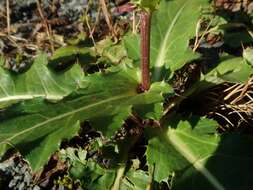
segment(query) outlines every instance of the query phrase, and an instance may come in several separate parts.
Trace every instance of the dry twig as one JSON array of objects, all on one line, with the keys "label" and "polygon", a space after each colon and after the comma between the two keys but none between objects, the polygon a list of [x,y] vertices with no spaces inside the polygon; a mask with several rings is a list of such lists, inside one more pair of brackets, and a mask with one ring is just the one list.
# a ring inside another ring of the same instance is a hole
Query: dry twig
[{"label": "dry twig", "polygon": [[43,23],[45,28],[46,28],[46,32],[48,37],[51,48],[51,51],[54,52],[54,45],[52,36],[52,32],[51,27],[48,23],[47,18],[44,16],[42,8],[39,0],[37,0],[37,7],[38,11]]},{"label": "dry twig", "polygon": [[109,28],[109,29],[113,36],[113,37],[117,38],[115,37],[117,36],[113,26],[112,23],[111,15],[110,14],[107,8],[105,0],[100,0],[100,2],[103,14],[104,14],[105,20]]},{"label": "dry twig", "polygon": [[[216,111],[212,111],[212,114],[214,114],[221,117],[227,121],[230,125],[234,127],[236,125],[228,119],[228,117],[232,117],[232,119],[235,113],[239,118],[240,118],[236,126],[239,127],[243,123],[248,123],[253,120],[252,118],[253,114],[253,77],[251,77],[246,83],[242,84],[235,84],[230,86],[224,90],[223,89],[223,93],[215,93],[211,95],[209,92],[210,97],[208,97],[208,99],[217,104],[216,109]],[[219,113],[220,109],[223,114]],[[226,110],[228,111],[226,114]]]},{"label": "dry twig", "polygon": [[6,16],[7,28],[7,32],[9,36],[11,31],[10,26],[10,21],[11,23],[10,18],[10,7],[9,0],[6,0]]}]

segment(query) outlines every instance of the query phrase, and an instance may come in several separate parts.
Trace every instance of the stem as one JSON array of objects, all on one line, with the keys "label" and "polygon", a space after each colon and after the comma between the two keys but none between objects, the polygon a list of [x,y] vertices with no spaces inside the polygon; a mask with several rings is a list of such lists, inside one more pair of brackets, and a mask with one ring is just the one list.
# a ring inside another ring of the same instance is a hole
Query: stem
[{"label": "stem", "polygon": [[120,165],[120,167],[117,171],[116,178],[112,187],[111,190],[119,190],[120,188],[121,181],[124,175],[125,170],[126,168],[126,164],[128,163],[124,163],[124,165],[123,163],[121,167]]},{"label": "stem", "polygon": [[151,17],[151,13],[150,13],[146,11],[142,11],[141,14],[141,64],[142,80],[141,89],[142,91],[146,91],[149,90],[150,86],[150,73],[149,69],[150,59],[150,27]]}]

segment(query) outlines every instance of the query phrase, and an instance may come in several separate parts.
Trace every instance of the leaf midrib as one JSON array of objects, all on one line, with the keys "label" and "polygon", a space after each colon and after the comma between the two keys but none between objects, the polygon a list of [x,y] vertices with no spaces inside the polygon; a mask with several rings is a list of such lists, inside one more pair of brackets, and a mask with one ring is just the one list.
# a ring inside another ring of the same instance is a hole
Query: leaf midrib
[{"label": "leaf midrib", "polygon": [[168,138],[167,139],[172,146],[187,160],[192,164],[194,168],[198,171],[204,176],[205,176],[208,181],[212,184],[215,189],[220,190],[225,190],[225,189],[222,185],[208,170],[203,164],[204,163],[199,162],[199,159],[201,158],[197,158],[194,153],[190,150],[186,143],[183,142],[177,135],[178,132],[172,129],[170,130],[168,130],[167,135]]},{"label": "leaf midrib", "polygon": [[11,95],[1,98],[0,99],[0,103],[2,103],[14,100],[26,100],[35,98],[40,97],[47,97],[45,98],[55,100],[62,99],[62,96],[58,95],[52,95],[52,94],[48,96],[46,96],[46,95],[42,93],[43,94],[37,94],[29,95],[25,94],[21,95]]},{"label": "leaf midrib", "polygon": [[198,142],[210,145],[215,147],[218,146],[218,143],[207,142],[195,137],[189,135],[184,132],[180,131],[177,130],[176,133],[180,134],[193,140]]},{"label": "leaf midrib", "polygon": [[63,114],[61,114],[55,117],[49,119],[33,126],[20,132],[16,134],[11,137],[8,138],[1,142],[0,141],[0,145],[6,143],[10,142],[10,141],[19,136],[25,133],[36,129],[51,122],[62,119],[62,118],[67,117],[69,116],[85,110],[108,102],[117,100],[124,99],[128,97],[131,97],[135,94],[127,94],[129,95],[124,95],[116,96],[112,98],[109,98],[105,100],[99,101],[101,102],[96,102],[87,106],[82,107],[72,111],[67,112]]},{"label": "leaf midrib", "polygon": [[155,79],[158,79],[160,74],[160,68],[163,64],[163,61],[165,57],[166,51],[166,46],[168,42],[167,42],[170,36],[171,32],[173,29],[177,21],[187,4],[189,0],[187,0],[181,7],[178,11],[176,15],[173,19],[171,23],[166,32],[165,38],[164,39],[159,49],[159,53],[156,59],[155,64],[155,68],[154,75]]}]

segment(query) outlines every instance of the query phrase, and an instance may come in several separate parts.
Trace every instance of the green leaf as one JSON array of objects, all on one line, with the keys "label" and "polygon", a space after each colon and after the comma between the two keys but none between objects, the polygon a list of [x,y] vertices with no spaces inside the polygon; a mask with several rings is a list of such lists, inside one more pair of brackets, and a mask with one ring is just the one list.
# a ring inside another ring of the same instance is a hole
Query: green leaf
[{"label": "green leaf", "polygon": [[[114,169],[107,169],[103,167],[96,162],[91,159],[85,160],[82,155],[86,155],[86,151],[79,149],[68,148],[65,150],[61,150],[60,153],[61,158],[64,161],[68,161],[70,165],[70,174],[74,179],[78,179],[81,183],[82,187],[93,190],[95,189],[100,190],[106,189],[135,190],[141,190],[146,189],[149,183],[150,179],[146,171],[138,170],[132,164],[130,169],[126,170],[126,165],[122,163]],[[115,157],[111,158],[114,159]]]},{"label": "green leaf", "polygon": [[49,62],[50,66],[56,67],[58,65],[62,65],[66,64],[75,63],[78,59],[85,60],[86,65],[91,59],[92,61],[91,51],[90,49],[86,47],[70,46],[65,46],[67,47],[62,47],[57,49],[54,53]]},{"label": "green leaf", "polygon": [[0,65],[1,67],[4,66],[4,61],[5,63],[3,56],[0,56]]},{"label": "green leaf", "polygon": [[198,57],[188,46],[189,44],[189,40],[194,36],[196,29],[197,23],[201,14],[201,8],[208,4],[208,0],[173,0],[169,1],[163,0],[161,3],[157,12],[154,12],[152,20],[151,41],[151,61],[154,68],[154,79],[159,81],[163,77],[162,72],[166,67],[171,73],[180,68],[187,62]]},{"label": "green leaf", "polygon": [[[253,168],[253,154],[248,150],[253,144],[252,138],[245,136],[235,135],[227,135],[219,136],[214,132],[217,125],[214,121],[203,118],[199,118],[195,117],[185,121],[173,119],[166,125],[168,128],[156,130],[157,136],[149,140],[147,152],[147,160],[150,167],[154,167],[154,179],[157,181],[162,181],[168,179],[169,176],[174,176],[172,180],[172,189],[205,189],[210,190],[217,189],[221,190],[226,189],[246,189],[250,188],[251,174],[250,172]],[[239,176],[246,176],[242,179],[237,177]],[[149,131],[148,133],[154,134],[154,131]]]},{"label": "green leaf", "polygon": [[66,96],[79,87],[79,84],[83,77],[82,70],[78,65],[74,65],[72,68],[65,72],[57,73],[49,68],[47,66],[47,56],[44,54],[40,54],[35,60],[33,64],[30,69],[26,72],[21,74],[15,74],[0,67],[0,108],[4,107],[7,105],[23,100],[32,99],[36,97],[42,97],[46,99],[53,100],[57,100],[61,99]]},{"label": "green leaf", "polygon": [[111,38],[107,38],[105,39],[100,41],[96,43],[96,44],[91,50],[93,54],[94,55],[99,56],[98,62],[106,63],[110,65],[113,64],[119,64],[122,60],[123,58],[127,56],[126,51],[124,47],[121,43],[117,44],[110,39]]},{"label": "green leaf", "polygon": [[142,170],[138,170],[134,171],[135,170],[131,170],[126,173],[126,175],[121,180],[120,186],[120,190],[140,190],[147,189],[148,185],[150,181],[150,178],[147,173]]},{"label": "green leaf", "polygon": [[243,52],[243,58],[250,64],[251,64],[252,67],[253,65],[253,48],[246,48]]},{"label": "green leaf", "polygon": [[158,6],[161,0],[132,0],[132,2],[136,4],[142,9],[146,10],[150,12],[152,12],[157,9]]},{"label": "green leaf", "polygon": [[69,172],[70,176],[74,179],[80,179],[85,176],[85,166],[87,163],[86,157],[87,155],[87,151],[83,149],[80,148],[78,149],[70,147],[69,147],[65,149],[61,149],[59,152],[59,158],[65,162],[68,162],[69,166]]},{"label": "green leaf", "polygon": [[[242,57],[238,57],[226,56],[227,57],[223,57],[221,63],[206,75],[204,76],[205,80],[210,81],[210,82],[213,81],[214,83],[218,84],[222,82],[236,82],[241,83],[247,81],[249,78],[253,73],[253,67],[246,63],[246,62]],[[214,79],[218,80],[215,82]]]},{"label": "green leaf", "polygon": [[[125,171],[125,173],[119,178],[117,178],[117,173],[121,168],[121,167],[117,170],[113,170],[105,169],[98,165],[93,162],[91,163],[90,161],[86,167],[88,166],[88,171],[86,168],[86,175],[84,175],[83,180],[87,179],[88,177],[93,175],[95,180],[90,180],[88,185],[84,186],[89,190],[95,190],[93,189],[100,190],[109,189],[116,190],[120,189],[121,190],[142,190],[147,188],[149,181],[149,177],[147,173],[143,171],[139,170],[130,169],[129,171]],[[114,186],[115,183],[118,183],[118,186]]]},{"label": "green leaf", "polygon": [[[151,35],[151,68],[153,68],[153,75],[152,77],[154,81],[159,81],[166,77],[165,73],[171,77],[174,71],[179,69],[183,66],[188,62],[194,59],[200,57],[189,48],[189,41],[194,35],[196,31],[197,24],[200,17],[202,8],[208,4],[208,0],[162,0],[157,11],[152,14]],[[140,49],[139,45],[140,41],[139,36],[135,35],[128,35],[124,40],[125,47],[127,51],[129,57],[135,60],[140,60]]]},{"label": "green leaf", "polygon": [[105,59],[109,60],[107,62],[111,64],[116,64],[120,63],[121,60],[125,57],[126,57],[126,53],[124,47],[121,46],[123,45],[111,45],[111,46],[104,48],[102,52],[101,51],[101,56],[100,61],[104,59]]},{"label": "green leaf", "polygon": [[[78,121],[90,120],[91,121],[101,117],[115,117],[109,125],[114,125],[114,131],[121,126],[126,115],[119,116],[125,109],[127,113],[130,107],[140,107],[147,104],[157,103],[163,101],[162,93],[167,92],[170,90],[165,83],[156,83],[152,85],[149,92],[138,94],[136,90],[139,84],[137,71],[122,67],[121,71],[109,72],[105,74],[98,73],[86,77],[82,82],[81,86],[86,86],[86,88],[79,89],[77,93],[69,96],[57,103],[48,102],[41,99],[36,99],[20,103],[9,108],[0,115],[0,151],[4,152],[9,145],[20,151],[31,163],[35,163],[39,159],[43,161],[36,165],[32,165],[33,170],[39,168],[47,161],[50,154],[56,148],[54,143],[50,143],[50,139],[55,137],[57,142],[64,136],[65,137],[67,133],[64,127],[74,128]],[[50,149],[50,151],[45,151],[42,155],[40,147],[41,143],[48,144],[45,148]],[[64,135],[55,135],[61,130]],[[100,126],[103,130],[108,126]],[[72,134],[77,130],[73,130]]]},{"label": "green leaf", "polygon": [[120,125],[121,126],[122,126],[127,118],[128,118],[132,111],[132,107],[130,106],[128,107],[123,107],[123,109],[118,111],[118,113],[113,114],[115,115],[109,116],[105,115],[104,117],[102,116],[97,117],[97,118],[90,121],[91,125],[96,129],[102,132],[103,135],[107,137],[112,137],[117,131]]},{"label": "green leaf", "polygon": [[139,35],[128,33],[130,34],[125,35],[123,39],[123,43],[125,48],[127,52],[128,57],[134,60],[135,61],[141,60],[140,59],[140,37]]},{"label": "green leaf", "polygon": [[[80,128],[80,124],[78,123],[74,124],[66,122],[60,129],[53,132],[46,137],[37,141],[34,141],[32,145],[31,144],[27,144],[27,146],[33,146],[25,149],[28,150],[31,148],[31,152],[24,152],[25,155],[27,155],[26,158],[29,162],[34,171],[38,171],[42,169],[42,168],[47,162],[52,154],[59,148],[60,144],[63,139],[68,140],[72,138],[73,136],[77,135]],[[36,146],[36,148],[32,147]]]},{"label": "green leaf", "polygon": [[[134,171],[135,170],[131,170],[127,172],[126,173],[126,174],[122,176],[122,177],[119,181],[119,186],[116,188],[114,188],[116,190],[116,189],[125,190],[142,190],[147,188],[149,180],[149,176],[145,172],[140,170]],[[98,180],[91,184],[89,189],[93,190],[94,189],[100,190],[109,189],[113,189],[112,187],[115,181],[114,180],[116,175],[115,170],[107,171],[105,169],[105,172]]]},{"label": "green leaf", "polygon": [[76,46],[65,46],[67,47],[62,47],[56,50],[51,58],[52,60],[56,60],[61,58],[65,58],[75,56],[79,54],[84,54],[89,53],[89,49],[85,47],[81,48]]},{"label": "green leaf", "polygon": [[253,67],[248,64],[247,63],[242,57],[224,56],[223,56],[220,63],[213,69],[206,74],[202,74],[200,81],[196,82],[184,95],[187,96],[193,96],[204,91],[217,85],[221,84],[225,82],[238,83],[242,83],[246,82],[253,73]]}]

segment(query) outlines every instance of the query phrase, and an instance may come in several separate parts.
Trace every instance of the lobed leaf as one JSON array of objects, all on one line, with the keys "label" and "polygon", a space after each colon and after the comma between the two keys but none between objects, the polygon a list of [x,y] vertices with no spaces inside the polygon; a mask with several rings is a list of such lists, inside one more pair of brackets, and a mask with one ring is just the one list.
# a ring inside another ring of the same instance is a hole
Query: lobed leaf
[{"label": "lobed leaf", "polygon": [[[220,189],[248,189],[251,179],[251,174],[249,173],[253,168],[253,154],[247,148],[251,147],[253,142],[251,138],[241,135],[226,135],[218,136],[215,131],[216,122],[203,118],[195,118],[197,117],[186,120],[172,120],[164,126],[169,127],[156,131],[157,136],[149,140],[147,152],[147,160],[150,167],[154,167],[154,179],[157,181],[162,181],[168,179],[169,176],[175,174],[172,183],[173,184],[172,189],[185,189],[189,188],[202,189]],[[244,179],[239,179],[238,176],[245,176]]]},{"label": "lobed leaf", "polygon": [[225,82],[236,83],[243,83],[247,81],[251,76],[253,73],[253,67],[248,64],[242,57],[224,56],[223,56],[220,63],[213,69],[206,74],[202,74],[200,81],[196,82],[185,94],[185,96],[193,96],[204,91],[217,85],[221,84]]},{"label": "lobed leaf", "polygon": [[42,97],[46,99],[53,100],[57,100],[61,99],[66,96],[79,87],[79,82],[82,80],[83,76],[81,68],[77,65],[74,65],[72,68],[65,72],[57,73],[49,68],[47,66],[47,58],[46,54],[40,54],[35,60],[33,64],[30,69],[26,72],[21,74],[15,74],[0,67],[0,108],[2,108],[13,103],[23,100],[32,99],[38,97]]},{"label": "lobed leaf", "polygon": [[253,67],[246,62],[242,57],[236,57],[228,56],[226,57],[224,56],[218,66],[217,66],[211,71],[206,75],[204,76],[205,80],[210,81],[211,83],[212,79],[215,79],[216,77],[217,82],[214,81],[214,83],[218,84],[222,82],[234,82],[241,83],[247,81],[249,78],[253,73]]},{"label": "lobed leaf", "polygon": [[160,5],[158,11],[153,14],[152,22],[151,37],[151,62],[154,69],[154,79],[159,81],[163,77],[162,73],[164,69],[168,69],[172,73],[176,70],[180,69],[185,63],[189,61],[198,57],[189,47],[189,40],[194,36],[196,29],[197,23],[201,14],[201,8],[208,4],[208,0],[173,0],[169,1],[163,0]]},{"label": "lobed leaf", "polygon": [[[87,152],[81,149],[68,148],[65,150],[61,150],[60,155],[63,161],[69,161],[70,165],[69,175],[74,179],[76,179],[80,181],[82,185],[85,189],[98,189],[104,190],[102,189],[106,189],[137,190],[141,190],[146,189],[150,181],[150,177],[149,177],[147,172],[141,170],[137,170],[133,164],[129,164],[126,168],[127,163],[122,163],[118,164],[120,161],[115,162],[116,167],[109,167],[105,168],[102,163],[98,163],[92,159],[88,159],[84,156],[86,156]],[[117,154],[112,156],[112,157],[108,162],[114,162],[113,159],[117,159]],[[115,154],[115,152],[107,152],[107,154]],[[130,147],[126,147],[127,150]]]},{"label": "lobed leaf", "polygon": [[[174,71],[179,69],[183,66],[188,62],[199,57],[189,47],[189,40],[194,36],[199,18],[200,17],[202,8],[206,5],[208,5],[208,0],[162,0],[157,11],[154,11],[152,16],[151,33],[151,68],[153,68],[153,75],[152,77],[154,81],[159,81],[166,77],[171,77]],[[140,40],[138,35],[128,35],[124,40],[125,46],[129,57],[135,60],[139,60],[140,56],[139,52],[140,52],[139,46]]]},{"label": "lobed leaf", "polygon": [[34,99],[29,101],[25,101],[12,106],[0,115],[0,150],[3,154],[9,147],[14,147],[21,152],[30,163],[34,170],[39,170],[47,161],[50,154],[57,149],[59,144],[51,143],[52,137],[54,142],[60,142],[62,138],[71,137],[76,131],[76,122],[87,120],[93,121],[100,117],[107,118],[111,118],[110,126],[114,125],[113,129],[107,129],[106,122],[98,127],[103,131],[106,129],[111,130],[110,134],[122,126],[124,120],[127,116],[130,107],[140,107],[147,104],[157,103],[163,101],[162,93],[172,91],[165,83],[156,83],[152,85],[150,91],[142,94],[137,94],[138,80],[138,74],[136,70],[123,68],[119,71],[109,72],[105,74],[97,73],[84,78],[81,84],[82,88],[78,90],[76,94],[73,94],[56,103],[46,101],[42,99]]}]

